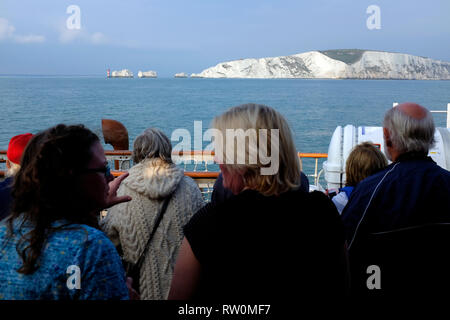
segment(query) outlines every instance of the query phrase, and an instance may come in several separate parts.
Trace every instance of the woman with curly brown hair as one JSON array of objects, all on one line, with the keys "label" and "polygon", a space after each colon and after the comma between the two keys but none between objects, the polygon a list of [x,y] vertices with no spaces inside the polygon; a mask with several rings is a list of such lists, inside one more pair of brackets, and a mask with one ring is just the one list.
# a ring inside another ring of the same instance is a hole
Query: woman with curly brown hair
[{"label": "woman with curly brown hair", "polygon": [[82,125],[68,126],[60,124],[37,134],[30,142],[24,153],[20,169],[15,178],[12,194],[14,199],[11,216],[0,225],[0,299],[129,299],[124,270],[115,248],[109,240],[98,228],[97,220],[99,211],[118,203],[131,200],[128,196],[116,197],[116,190],[126,174],[114,181],[105,158],[103,149],[97,136]]}]

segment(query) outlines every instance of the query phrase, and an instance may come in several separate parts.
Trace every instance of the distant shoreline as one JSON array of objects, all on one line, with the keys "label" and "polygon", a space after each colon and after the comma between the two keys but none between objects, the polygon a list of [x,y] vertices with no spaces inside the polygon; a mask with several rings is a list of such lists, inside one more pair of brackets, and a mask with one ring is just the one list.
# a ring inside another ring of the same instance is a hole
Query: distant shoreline
[{"label": "distant shoreline", "polygon": [[405,81],[450,81],[450,79],[415,79],[393,78],[337,78],[339,79],[333,78],[224,78],[218,78],[196,77],[193,78],[189,77],[185,78],[180,78],[168,76],[148,77],[139,78],[137,77],[110,77],[108,78],[103,75],[58,75],[32,74],[34,75],[26,74],[0,74],[0,78],[92,78],[115,79],[181,79],[192,79],[199,80],[197,79],[210,80],[324,80],[341,81],[350,80],[373,81],[387,80],[398,81],[398,80]]},{"label": "distant shoreline", "polygon": [[86,75],[66,74],[0,74],[0,77],[101,77],[99,78],[104,77],[106,76],[98,74]]}]

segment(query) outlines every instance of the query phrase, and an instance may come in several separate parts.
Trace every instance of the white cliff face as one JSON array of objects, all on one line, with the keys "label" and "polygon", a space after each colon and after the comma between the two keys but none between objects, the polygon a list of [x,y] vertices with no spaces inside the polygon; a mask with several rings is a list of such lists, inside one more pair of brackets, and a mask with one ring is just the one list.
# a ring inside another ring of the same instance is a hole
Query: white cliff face
[{"label": "white cliff face", "polygon": [[129,70],[128,69],[124,69],[120,71],[112,71],[111,76],[112,77],[120,77],[131,78],[133,77],[133,73]]},{"label": "white cliff face", "polygon": [[141,78],[156,78],[157,76],[157,72],[155,71],[143,71],[145,72],[139,71],[138,73],[138,77]]},{"label": "white cliff face", "polygon": [[192,74],[191,77],[214,78],[320,78],[343,79],[349,78],[368,79],[450,79],[450,63],[406,54],[372,51],[353,50],[357,53],[349,55],[347,50],[330,50],[330,54],[314,51],[288,56],[254,59],[244,59],[220,63],[197,74]]},{"label": "white cliff face", "polygon": [[185,73],[183,72],[181,73],[177,73],[173,76],[176,78],[186,78],[189,76]]},{"label": "white cliff face", "polygon": [[340,78],[347,68],[347,64],[341,61],[333,59],[317,51],[302,53],[295,56],[302,60],[306,67],[309,71],[309,75],[313,75],[312,78]]},{"label": "white cliff face", "polygon": [[406,54],[382,52],[366,51],[359,61],[350,66],[348,76],[356,78],[377,78],[400,79],[410,79],[437,80],[439,79],[446,80],[450,79],[450,63],[430,59]]}]

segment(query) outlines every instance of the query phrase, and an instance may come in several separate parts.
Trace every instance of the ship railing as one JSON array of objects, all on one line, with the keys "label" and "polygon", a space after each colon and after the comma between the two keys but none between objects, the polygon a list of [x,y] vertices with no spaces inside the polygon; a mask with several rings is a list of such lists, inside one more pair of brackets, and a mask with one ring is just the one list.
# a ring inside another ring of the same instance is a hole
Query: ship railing
[{"label": "ship railing", "polygon": [[[173,151],[172,158],[174,162],[183,167],[185,175],[191,177],[197,183],[205,201],[209,201],[211,196],[214,184],[219,174],[218,166],[214,161],[214,152],[210,151]],[[105,150],[105,156],[113,169],[112,172],[114,176],[118,176],[122,174],[133,165],[132,158],[132,152],[129,150]],[[319,170],[319,160],[327,157],[327,153],[297,153],[304,163],[306,159],[314,160],[314,172],[306,175],[310,178],[310,182],[314,181],[314,185],[318,188],[319,182],[323,169]],[[6,163],[6,150],[0,150],[0,165]],[[4,178],[5,172],[5,168],[0,168],[0,179]]]}]

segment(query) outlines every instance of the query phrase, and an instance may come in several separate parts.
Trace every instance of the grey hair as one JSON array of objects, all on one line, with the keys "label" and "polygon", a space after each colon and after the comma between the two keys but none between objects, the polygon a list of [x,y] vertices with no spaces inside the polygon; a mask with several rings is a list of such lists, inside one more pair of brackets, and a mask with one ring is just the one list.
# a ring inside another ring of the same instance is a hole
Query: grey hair
[{"label": "grey hair", "polygon": [[390,133],[391,142],[400,153],[410,152],[412,151],[428,153],[429,149],[432,148],[435,142],[434,138],[435,126],[433,118],[430,112],[425,109],[426,115],[424,118],[420,119],[413,118],[401,111],[396,106],[387,111],[384,118],[383,125]]},{"label": "grey hair", "polygon": [[170,141],[168,137],[160,130],[156,128],[148,128],[140,135],[135,139],[134,144],[133,151],[132,155],[133,161],[136,164],[147,158],[159,158],[168,163],[172,163],[171,152],[172,154],[172,146]]}]

